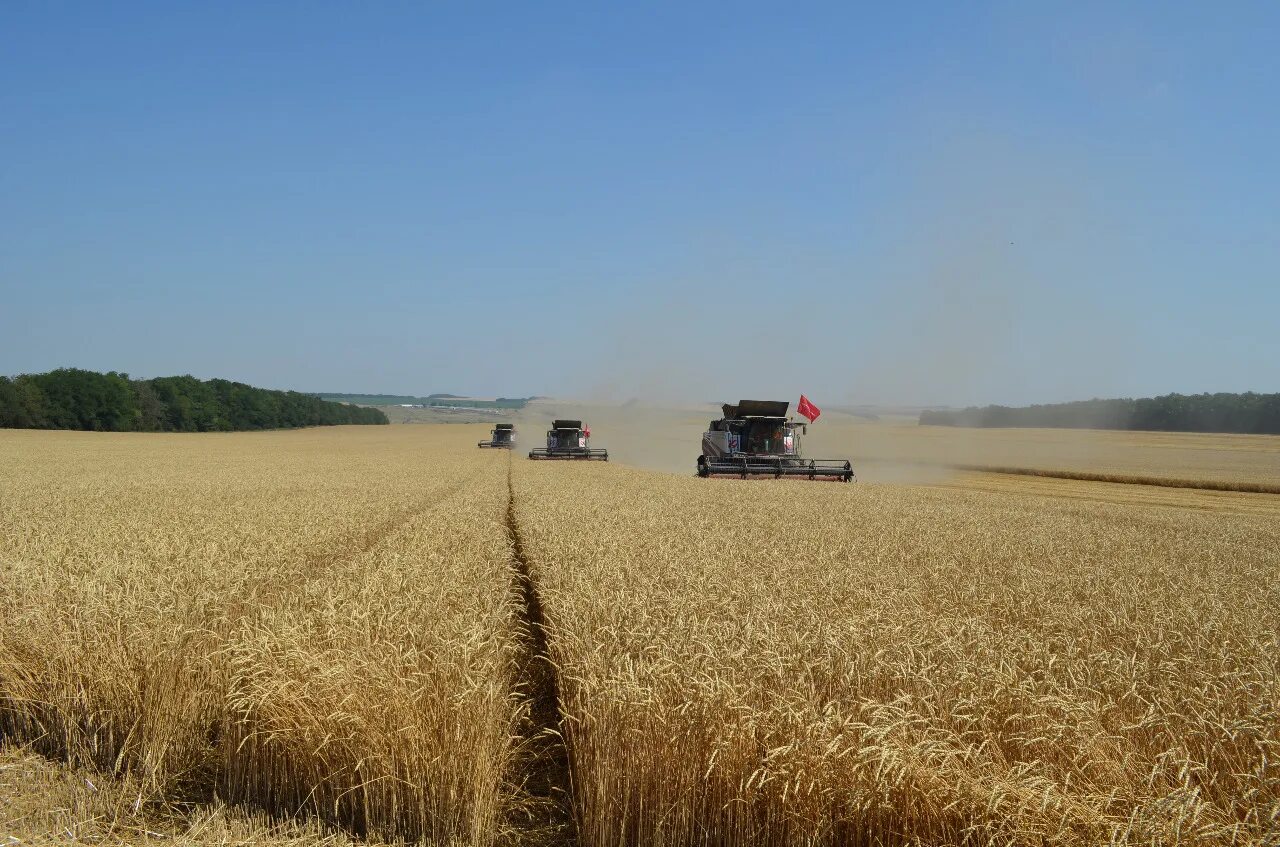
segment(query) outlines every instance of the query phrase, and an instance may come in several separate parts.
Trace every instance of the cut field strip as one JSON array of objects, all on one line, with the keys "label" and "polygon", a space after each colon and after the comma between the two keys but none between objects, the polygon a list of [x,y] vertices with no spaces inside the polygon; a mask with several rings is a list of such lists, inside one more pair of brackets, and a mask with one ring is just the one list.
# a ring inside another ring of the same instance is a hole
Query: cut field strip
[{"label": "cut field strip", "polygon": [[854,466],[884,464],[1019,476],[1039,477],[1129,485],[1140,485],[1160,487],[1261,494],[1280,494],[1280,484],[1227,480],[1190,479],[1137,474],[1124,474],[998,465],[861,458],[854,460]]},{"label": "cut field strip", "polygon": [[958,470],[1011,475],[1040,477],[1130,485],[1138,485],[1247,493],[1280,494],[1280,485],[1265,483],[1168,478],[1156,476],[1102,473],[1017,467],[959,464],[946,466]]}]

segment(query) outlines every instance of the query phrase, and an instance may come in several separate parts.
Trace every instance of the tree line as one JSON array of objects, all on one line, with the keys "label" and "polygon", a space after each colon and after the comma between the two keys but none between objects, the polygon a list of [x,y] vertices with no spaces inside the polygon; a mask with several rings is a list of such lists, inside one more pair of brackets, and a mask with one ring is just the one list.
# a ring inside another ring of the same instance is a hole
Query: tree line
[{"label": "tree line", "polygon": [[1084,401],[1016,407],[996,406],[972,407],[961,410],[927,410],[920,413],[919,424],[926,425],[977,427],[1038,427],[1263,434],[1280,434],[1280,393],[1264,394],[1248,392],[1187,395],[1172,394],[1151,398],[1096,399]]},{"label": "tree line", "polygon": [[387,417],[380,410],[325,401],[303,393],[264,389],[222,379],[201,380],[189,375],[137,380],[118,372],[99,373],[75,368],[62,368],[47,373],[0,377],[0,427],[105,431],[192,432],[256,430],[344,424],[388,424]]}]

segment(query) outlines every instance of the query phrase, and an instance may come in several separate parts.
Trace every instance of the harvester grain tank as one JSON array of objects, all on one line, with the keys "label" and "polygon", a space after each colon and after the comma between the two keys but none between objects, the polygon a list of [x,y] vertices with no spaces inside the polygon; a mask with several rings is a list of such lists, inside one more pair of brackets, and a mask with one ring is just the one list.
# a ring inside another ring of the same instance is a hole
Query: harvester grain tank
[{"label": "harvester grain tank", "polygon": [[479,448],[501,448],[510,449],[514,447],[516,443],[515,425],[507,423],[498,423],[492,431],[490,440],[477,442]]},{"label": "harvester grain tank", "polygon": [[701,455],[697,458],[697,474],[701,477],[734,477],[743,479],[782,478],[849,482],[855,478],[850,461],[835,459],[804,459],[801,447],[801,436],[807,432],[807,425],[787,418],[788,402],[744,400],[735,405],[722,404],[723,417],[710,423],[709,430],[703,434]]},{"label": "harvester grain tank", "polygon": [[547,433],[547,447],[530,450],[529,459],[586,460],[608,461],[608,453],[606,449],[594,449],[589,446],[590,438],[590,430],[580,420],[556,419]]}]

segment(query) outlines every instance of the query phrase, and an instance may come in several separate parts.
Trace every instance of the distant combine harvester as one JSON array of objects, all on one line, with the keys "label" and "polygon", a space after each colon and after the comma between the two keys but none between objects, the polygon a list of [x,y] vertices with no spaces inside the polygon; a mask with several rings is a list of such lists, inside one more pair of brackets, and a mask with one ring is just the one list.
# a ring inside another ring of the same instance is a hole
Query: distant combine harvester
[{"label": "distant combine harvester", "polygon": [[590,448],[590,428],[580,420],[556,419],[547,433],[547,447],[532,449],[527,457],[534,460],[587,460],[608,461],[608,450]]}]

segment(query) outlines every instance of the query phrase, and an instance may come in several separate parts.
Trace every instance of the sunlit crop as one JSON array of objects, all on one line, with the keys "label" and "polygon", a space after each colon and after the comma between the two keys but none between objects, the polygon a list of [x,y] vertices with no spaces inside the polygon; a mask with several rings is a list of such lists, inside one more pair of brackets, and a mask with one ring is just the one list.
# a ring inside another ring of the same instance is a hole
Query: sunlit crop
[{"label": "sunlit crop", "polygon": [[0,540],[0,731],[49,754],[138,781],[148,801],[217,797],[278,813],[302,814],[371,834],[484,844],[495,839],[508,812],[504,787],[522,706],[514,692],[519,627],[506,529],[506,459],[457,454],[450,442],[347,429],[341,436],[318,432],[206,437],[12,433],[4,443],[23,463],[4,472],[4,533]]},{"label": "sunlit crop", "polygon": [[[436,844],[561,843],[574,828],[579,845],[1037,844],[1275,844],[1280,831],[1280,502],[1273,496],[977,474],[921,485],[711,481],[600,464],[539,463],[473,446],[482,427],[401,427],[225,435],[0,432],[0,810],[0,839],[57,823],[51,839],[120,839],[180,818],[169,833],[222,832],[219,838],[304,843],[313,838],[401,839]],[[61,762],[74,777],[52,777],[40,762]],[[15,773],[34,775],[20,798]]]},{"label": "sunlit crop", "polygon": [[517,465],[517,524],[549,612],[553,654],[560,667],[577,808],[587,844],[1018,843],[1263,843],[1280,832],[1280,587],[1280,524],[1270,519],[919,488],[698,481],[616,469],[564,468],[554,475]]}]

